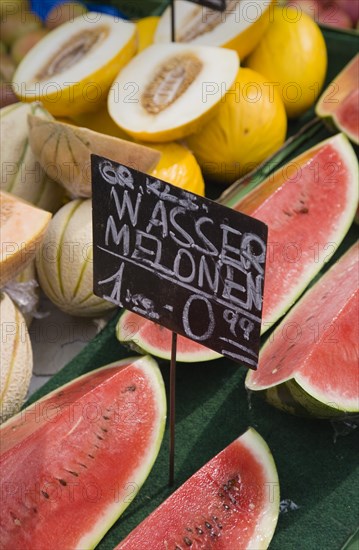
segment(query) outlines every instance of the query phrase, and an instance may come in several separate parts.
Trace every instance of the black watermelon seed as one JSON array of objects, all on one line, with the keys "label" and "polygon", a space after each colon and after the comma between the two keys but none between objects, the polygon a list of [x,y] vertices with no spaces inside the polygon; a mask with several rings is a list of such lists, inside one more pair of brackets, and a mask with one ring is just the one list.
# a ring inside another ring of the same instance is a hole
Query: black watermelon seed
[{"label": "black watermelon seed", "polygon": [[175,550],[183,550],[177,545],[176,545]]},{"label": "black watermelon seed", "polygon": [[37,507],[33,507],[33,512],[36,513],[38,512]]},{"label": "black watermelon seed", "polygon": [[41,491],[42,495],[47,499],[48,499],[50,498],[48,493],[46,491],[42,490]]},{"label": "black watermelon seed", "polygon": [[91,454],[88,454],[88,458],[89,457],[92,459],[96,458]]},{"label": "black watermelon seed", "polygon": [[105,420],[109,420],[111,418],[105,415],[103,415],[103,419]]},{"label": "black watermelon seed", "polygon": [[82,467],[87,469],[87,466],[85,464],[81,463],[76,463]]},{"label": "black watermelon seed", "polygon": [[65,469],[65,471],[66,471],[72,475],[76,477],[78,477],[79,474],[77,472]]},{"label": "black watermelon seed", "polygon": [[108,429],[101,427],[101,430],[106,433],[108,432]]},{"label": "black watermelon seed", "polygon": [[198,527],[196,527],[196,530],[199,535],[202,535],[204,533],[202,529]]},{"label": "black watermelon seed", "polygon": [[97,434],[97,438],[100,440],[103,440],[103,437]]},{"label": "black watermelon seed", "polygon": [[58,480],[61,485],[66,486],[67,484],[67,483],[64,479],[60,478]]},{"label": "black watermelon seed", "polygon": [[223,504],[223,506],[226,510],[230,510],[230,508],[227,504]]},{"label": "black watermelon seed", "polygon": [[136,385],[131,385],[127,387],[126,387],[124,391],[127,392],[132,392],[136,391]]},{"label": "black watermelon seed", "polygon": [[188,546],[192,546],[192,542],[188,537],[184,537],[183,539],[186,545]]},{"label": "black watermelon seed", "polygon": [[212,525],[208,522],[206,520],[205,525],[208,529],[212,529]]},{"label": "black watermelon seed", "polygon": [[193,530],[191,528],[187,527],[186,526],[186,530],[189,532],[193,533]]}]

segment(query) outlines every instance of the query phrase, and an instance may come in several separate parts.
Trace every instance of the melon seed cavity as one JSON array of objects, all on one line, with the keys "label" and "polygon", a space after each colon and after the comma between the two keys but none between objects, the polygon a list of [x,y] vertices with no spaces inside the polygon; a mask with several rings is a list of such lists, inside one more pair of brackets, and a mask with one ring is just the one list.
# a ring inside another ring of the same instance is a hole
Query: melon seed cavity
[{"label": "melon seed cavity", "polygon": [[144,109],[150,114],[157,114],[164,110],[178,99],[187,89],[196,78],[203,67],[203,63],[198,57],[191,53],[187,53],[182,55],[177,55],[170,58],[160,66],[152,80],[146,88],[141,98],[141,103]]},{"label": "melon seed cavity", "polygon": [[100,26],[93,30],[84,30],[71,37],[71,39],[61,45],[61,49],[57,52],[35,76],[35,80],[41,80],[49,78],[57,74],[60,74],[77,63],[96,46],[106,38],[109,32],[108,26]]},{"label": "melon seed cavity", "polygon": [[211,31],[224,22],[229,12],[233,13],[238,3],[238,0],[227,0],[226,10],[222,12],[205,7],[194,7],[186,19],[186,20],[181,23],[181,27],[176,34],[176,42],[189,42]]}]

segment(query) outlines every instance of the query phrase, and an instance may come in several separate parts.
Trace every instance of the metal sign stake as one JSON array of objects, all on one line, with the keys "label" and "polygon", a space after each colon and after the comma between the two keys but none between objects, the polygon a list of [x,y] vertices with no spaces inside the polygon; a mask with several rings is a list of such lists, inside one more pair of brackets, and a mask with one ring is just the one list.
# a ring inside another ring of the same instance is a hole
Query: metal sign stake
[{"label": "metal sign stake", "polygon": [[170,440],[169,463],[169,486],[173,486],[174,480],[174,464],[175,442],[175,399],[176,365],[177,336],[178,333],[172,332],[171,358],[170,365]]}]

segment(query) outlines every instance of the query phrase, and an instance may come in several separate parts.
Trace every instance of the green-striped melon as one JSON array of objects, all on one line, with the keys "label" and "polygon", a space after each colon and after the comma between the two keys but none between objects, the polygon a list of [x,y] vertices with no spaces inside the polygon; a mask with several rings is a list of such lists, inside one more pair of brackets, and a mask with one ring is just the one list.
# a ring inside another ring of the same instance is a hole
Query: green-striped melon
[{"label": "green-striped melon", "polygon": [[351,413],[359,413],[359,244],[359,240],[308,291],[280,323],[261,350],[258,370],[247,373],[246,386],[250,390],[264,393],[268,401],[275,406],[290,413],[305,416],[310,415],[321,418],[344,416]]},{"label": "green-striped melon", "polygon": [[37,253],[36,264],[40,285],[44,292],[57,307],[66,313],[77,316],[97,316],[114,307],[111,303],[93,295],[93,262],[92,233],[92,208],[91,199],[84,200],[78,199],[69,202],[58,211],[50,224],[42,244]]},{"label": "green-striped melon", "polygon": [[17,413],[24,401],[29,387],[33,365],[33,361],[32,348],[28,331],[24,317],[7,294],[4,292],[0,292],[0,339],[1,343],[0,352],[1,367],[0,370],[0,423]]},{"label": "green-striped melon", "polygon": [[29,144],[29,133],[27,121],[28,115],[35,115],[45,120],[52,119],[51,115],[45,110],[39,102],[27,103],[17,103],[0,109],[0,132],[1,138],[0,147],[2,167],[1,172],[0,189],[16,195],[43,209],[53,212],[59,208],[63,202],[65,192],[56,182],[49,178],[36,159]]}]

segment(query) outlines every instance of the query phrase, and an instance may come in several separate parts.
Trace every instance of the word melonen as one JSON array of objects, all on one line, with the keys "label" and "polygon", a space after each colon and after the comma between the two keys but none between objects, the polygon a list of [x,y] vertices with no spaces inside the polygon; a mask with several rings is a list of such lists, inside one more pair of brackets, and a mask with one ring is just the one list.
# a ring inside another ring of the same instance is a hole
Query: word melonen
[{"label": "word melonen", "polygon": [[[162,181],[147,177],[146,188],[134,188],[132,176],[125,167],[115,170],[108,163],[104,163],[101,168],[103,178],[113,185],[110,194],[112,207],[106,223],[104,243],[106,247],[116,245],[119,256],[147,266],[171,281],[190,285],[199,292],[209,293],[239,306],[247,310],[254,308],[261,312],[265,253],[265,243],[256,235],[250,232],[242,232],[232,226],[225,220],[217,224],[213,218],[206,215],[207,205],[196,201],[195,195],[185,194],[180,198],[171,194],[170,187]],[[152,209],[148,209],[148,202],[143,200],[144,195],[152,195],[155,199]],[[115,183],[123,189],[118,193]]]}]

